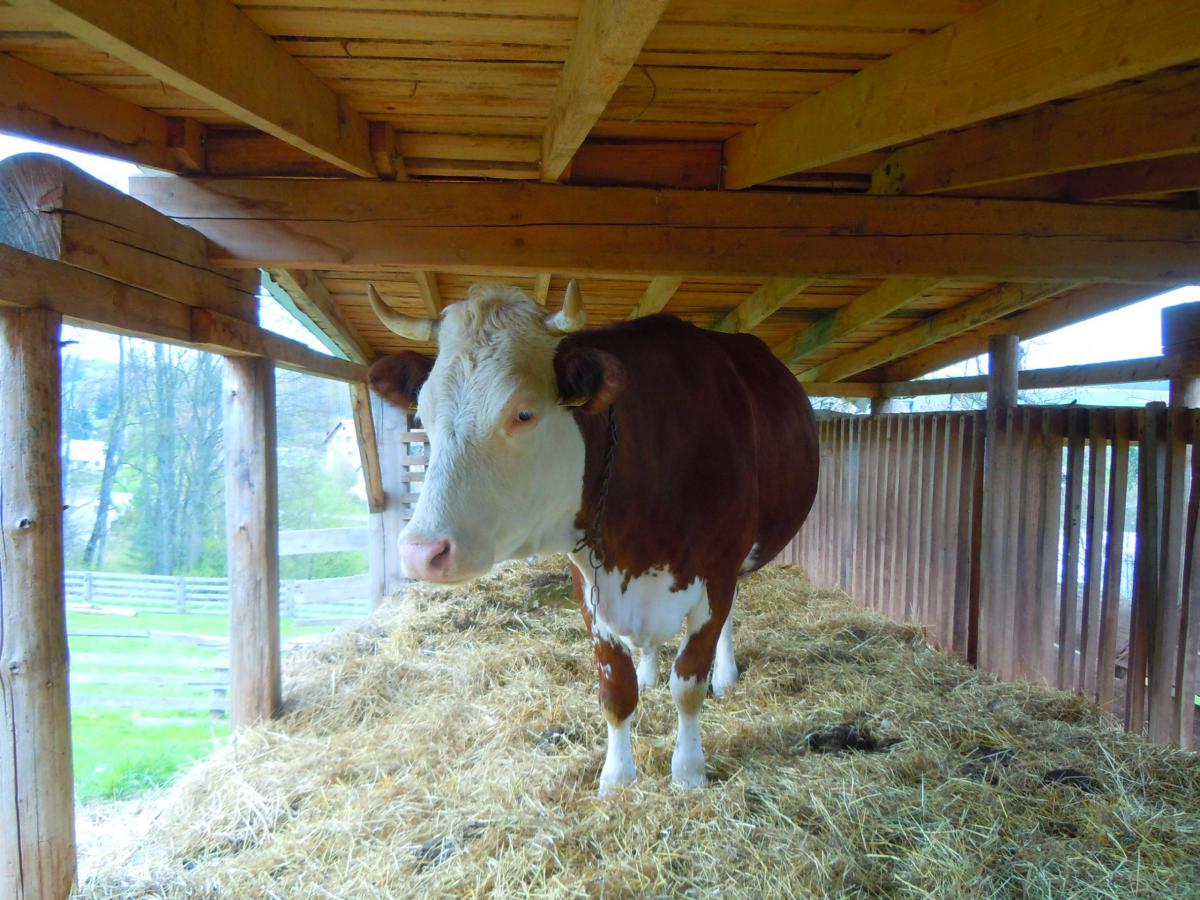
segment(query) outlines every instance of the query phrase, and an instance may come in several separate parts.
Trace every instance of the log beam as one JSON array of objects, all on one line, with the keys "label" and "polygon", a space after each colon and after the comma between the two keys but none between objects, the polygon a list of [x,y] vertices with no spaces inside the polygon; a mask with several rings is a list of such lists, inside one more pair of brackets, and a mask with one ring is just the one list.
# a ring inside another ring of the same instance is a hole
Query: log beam
[{"label": "log beam", "polygon": [[775,355],[787,365],[793,366],[841,338],[901,308],[936,287],[942,280],[931,278],[904,278],[888,280],[866,292],[843,307],[824,315],[796,334],[773,348]]},{"label": "log beam", "polygon": [[368,345],[355,327],[344,318],[324,284],[315,272],[290,269],[273,269],[268,271],[276,283],[286,291],[296,305],[351,361],[362,364],[369,363],[373,355]]},{"label": "log beam", "polygon": [[418,288],[420,298],[426,315],[435,319],[440,317],[443,305],[436,273],[431,271],[415,271],[413,276]]},{"label": "log beam", "polygon": [[369,389],[365,383],[354,383],[349,386],[351,403],[369,513],[381,513],[386,507],[385,493],[383,488],[376,432],[371,406]]},{"label": "log beam", "polygon": [[1200,106],[1194,100],[1200,90],[1200,70],[1162,73],[1137,84],[1060,105],[1039,108],[1018,116],[939,136],[898,150],[872,175],[873,193],[921,194],[982,188],[991,184],[1119,163],[1200,151]]},{"label": "log beam", "polygon": [[879,366],[1028,306],[1066,289],[1071,285],[1059,283],[1030,283],[1026,284],[1005,284],[952,308],[938,313],[906,330],[890,335],[862,348],[841,355],[833,360],[805,370],[798,375],[801,381],[840,381],[852,375]]},{"label": "log beam", "polygon": [[60,315],[51,311],[0,309],[0,448],[0,587],[0,895],[21,900],[68,897],[75,874],[74,800],[68,688],[68,660],[63,578]]},{"label": "log beam", "polygon": [[552,273],[544,272],[536,274],[533,289],[533,298],[538,305],[544,307],[546,306]]},{"label": "log beam", "polygon": [[275,372],[270,360],[231,357],[225,360],[224,397],[224,430],[226,530],[230,607],[230,704],[232,724],[235,730],[278,715],[281,703],[279,606],[278,499],[276,452]]},{"label": "log beam", "polygon": [[357,176],[373,177],[377,174],[369,147],[367,123],[316,76],[260,29],[252,19],[227,0],[179,0],[165,5],[154,0],[15,0],[14,5],[36,15],[38,19],[239,120]]},{"label": "log beam", "polygon": [[785,304],[801,294],[814,282],[814,278],[774,278],[768,280],[714,325],[712,330],[729,333],[748,332],[773,314]]},{"label": "log beam", "polygon": [[630,313],[628,319],[634,319],[654,314],[663,310],[670,301],[684,280],[683,276],[666,275],[656,277],[651,280],[638,302]]},{"label": "log beam", "polygon": [[132,178],[131,189],[144,202],[211,238],[210,259],[229,266],[349,269],[376,265],[470,273],[499,270],[534,275],[543,271],[653,276],[683,272],[761,277],[895,276],[981,277],[995,280],[1150,281],[1178,284],[1200,276],[1200,212],[1193,210],[1081,206],[1059,203],[931,197],[826,196],[562,186],[531,183],[457,183],[187,179]]},{"label": "log beam", "polygon": [[989,340],[989,369],[987,377],[987,407],[989,414],[1003,414],[1016,406],[1018,401],[1018,338],[1011,334],[993,335]]},{"label": "log beam", "polygon": [[1054,0],[999,0],[840,82],[813,97],[727,140],[725,187],[742,188],[1024,109],[1196,59],[1200,54],[1200,0],[1124,0],[1120,2],[1059,3]]},{"label": "log beam", "polygon": [[583,0],[575,33],[565,61],[542,138],[541,179],[547,182],[558,181],[634,64],[669,0]]}]

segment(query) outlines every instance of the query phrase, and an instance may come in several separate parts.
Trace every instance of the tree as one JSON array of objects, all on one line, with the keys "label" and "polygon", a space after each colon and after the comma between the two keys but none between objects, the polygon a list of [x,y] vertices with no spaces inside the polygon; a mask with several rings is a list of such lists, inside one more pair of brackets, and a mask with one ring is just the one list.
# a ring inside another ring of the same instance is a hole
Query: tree
[{"label": "tree", "polygon": [[128,409],[126,383],[126,343],[123,337],[118,340],[118,359],[116,393],[110,414],[105,456],[98,497],[95,521],[83,553],[83,566],[89,569],[102,567],[105,543],[108,535],[108,523],[112,500],[113,485],[120,467]]}]

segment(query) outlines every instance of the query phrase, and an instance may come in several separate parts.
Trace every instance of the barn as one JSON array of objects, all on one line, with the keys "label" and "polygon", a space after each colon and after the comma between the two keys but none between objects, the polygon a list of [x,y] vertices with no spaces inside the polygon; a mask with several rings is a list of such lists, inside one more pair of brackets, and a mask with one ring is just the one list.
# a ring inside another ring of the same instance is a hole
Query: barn
[{"label": "barn", "polygon": [[[862,399],[870,415],[831,413],[820,421],[822,477],[813,516],[779,561],[805,570],[804,592],[838,590],[887,620],[900,644],[919,626],[947,664],[968,664],[1009,702],[1036,687],[1075,693],[1123,750],[1127,777],[1165,767],[1191,789],[1200,624],[1200,452],[1200,311],[1187,305],[1164,311],[1162,355],[1067,368],[1021,369],[1018,343],[1200,279],[1200,4],[1194,0],[952,0],[734,3],[723,0],[519,0],[499,6],[467,0],[119,0],[10,0],[0,5],[0,130],[141,165],[126,196],[57,159],[32,154],[0,163],[0,892],[15,897],[66,897],[76,874],[63,582],[59,327],[64,321],[208,350],[225,356],[224,444],[232,618],[231,690],[234,722],[269,760],[269,722],[285,710],[279,659],[278,537],[273,370],[277,365],[348,383],[371,510],[373,596],[380,602],[404,588],[395,544],[422,480],[422,431],[366,388],[366,365],[390,351],[436,348],[389,333],[367,304],[369,282],[393,311],[434,318],[479,280],[514,283],[552,312],[573,278],[596,326],[667,311],[703,327],[760,337],[815,397]],[[1020,404],[1018,391],[1170,380],[1170,401],[1135,409]],[[255,291],[264,270],[333,349],[321,354],[260,326]],[[899,413],[896,400],[977,392],[988,399],[978,411]],[[421,859],[440,861],[484,826],[452,822]],[[924,377],[987,353],[986,376]],[[738,783],[749,807],[779,809],[772,791]],[[449,889],[519,889],[464,877]],[[837,884],[870,894],[903,882]],[[772,790],[808,791],[785,779]]]}]

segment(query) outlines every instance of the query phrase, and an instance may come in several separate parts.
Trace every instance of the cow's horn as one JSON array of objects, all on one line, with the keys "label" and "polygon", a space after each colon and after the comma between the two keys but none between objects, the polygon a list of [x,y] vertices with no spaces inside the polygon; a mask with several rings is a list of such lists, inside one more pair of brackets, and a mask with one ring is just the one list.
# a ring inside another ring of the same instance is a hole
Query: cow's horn
[{"label": "cow's horn", "polygon": [[572,279],[569,283],[566,290],[562,309],[546,321],[549,328],[562,332],[572,332],[582,329],[586,322],[586,313],[576,281]]},{"label": "cow's horn", "polygon": [[402,336],[412,340],[424,342],[434,340],[436,333],[436,320],[410,316],[397,312],[384,304],[378,293],[372,284],[367,284],[368,300],[374,312],[388,329]]}]

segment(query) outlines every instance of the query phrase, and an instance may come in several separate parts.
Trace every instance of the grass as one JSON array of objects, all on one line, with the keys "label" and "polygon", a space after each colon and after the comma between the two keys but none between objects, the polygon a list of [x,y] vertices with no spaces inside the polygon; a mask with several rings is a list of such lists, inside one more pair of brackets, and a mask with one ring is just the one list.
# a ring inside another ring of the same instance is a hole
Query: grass
[{"label": "grass", "polygon": [[[212,697],[212,687],[153,683],[156,676],[195,675],[196,681],[211,681],[219,677],[214,667],[222,664],[223,648],[188,640],[228,636],[228,617],[179,614],[140,613],[132,617],[70,612],[68,618],[69,645],[72,657],[72,698],[137,696],[141,697],[203,699]],[[129,798],[151,788],[166,784],[194,761],[211,753],[230,733],[228,718],[213,718],[205,711],[164,707],[144,710],[89,707],[79,703],[72,710],[75,785],[77,802]],[[330,626],[307,625],[286,617],[280,621],[282,641],[330,631]],[[145,677],[145,682],[113,684],[84,683],[83,678],[130,673]],[[105,636],[86,635],[84,631],[113,633]],[[110,661],[93,662],[94,655],[102,655]],[[147,636],[114,636],[120,632]]]}]

